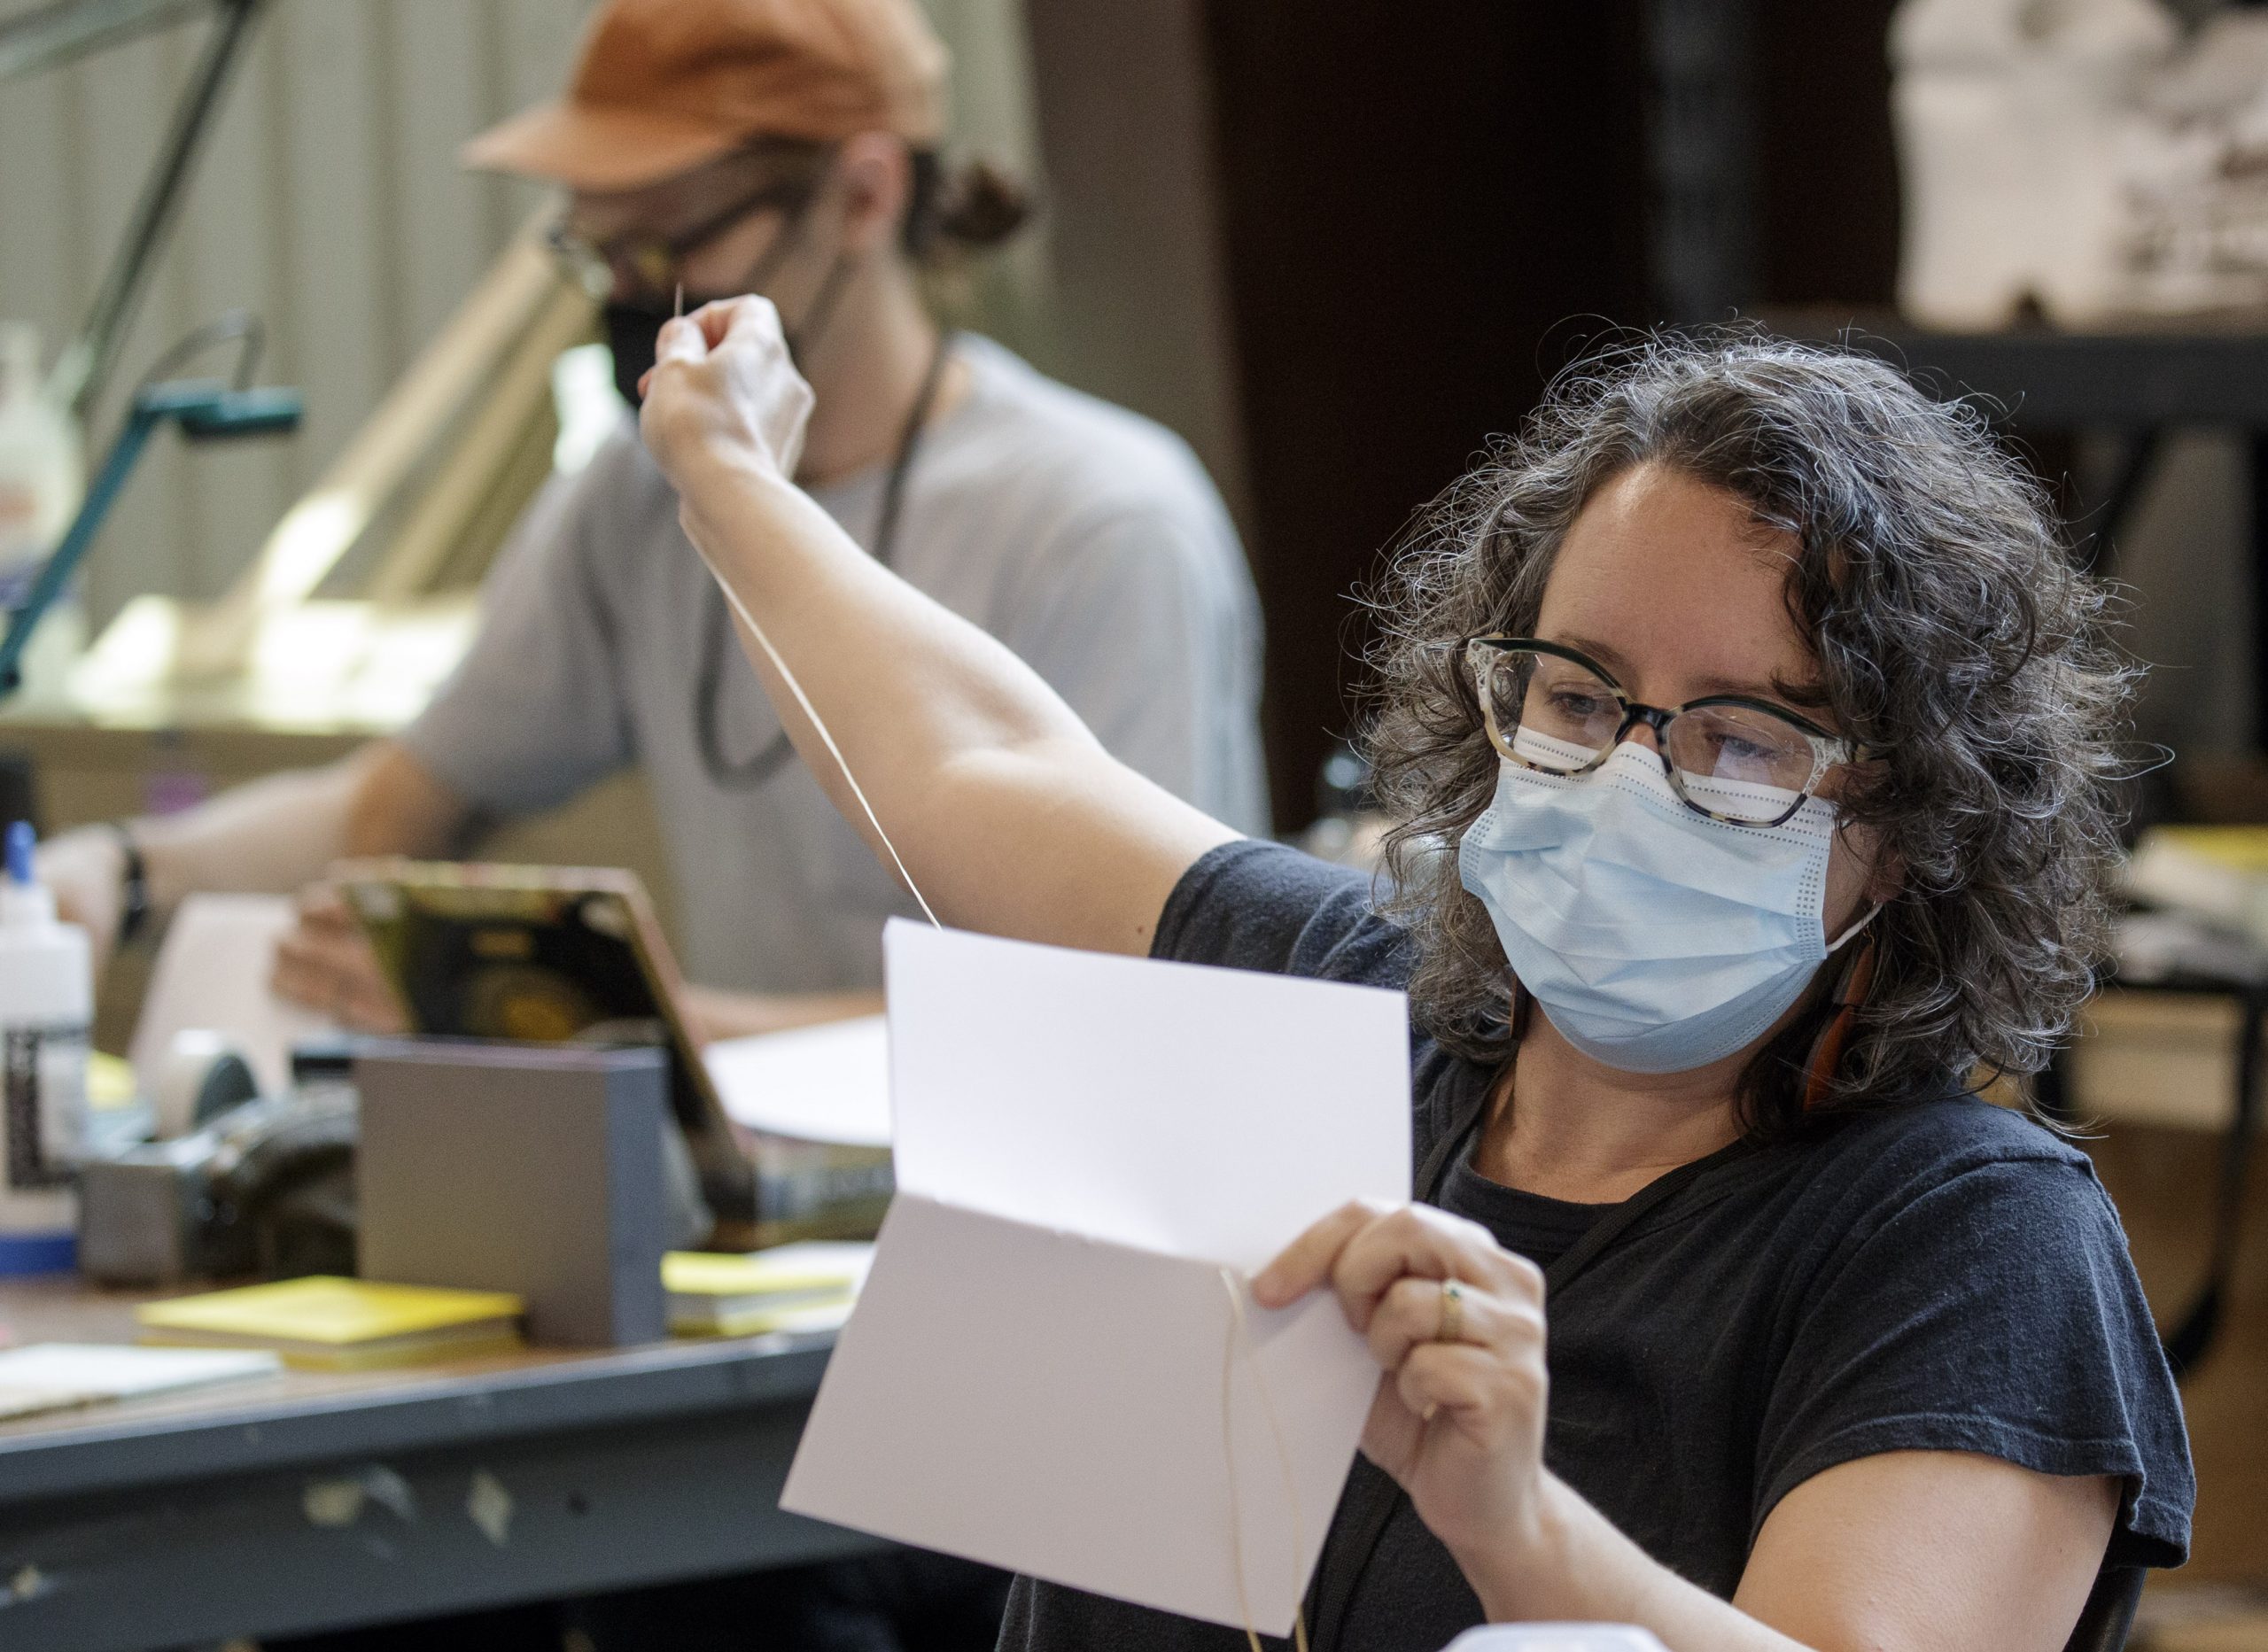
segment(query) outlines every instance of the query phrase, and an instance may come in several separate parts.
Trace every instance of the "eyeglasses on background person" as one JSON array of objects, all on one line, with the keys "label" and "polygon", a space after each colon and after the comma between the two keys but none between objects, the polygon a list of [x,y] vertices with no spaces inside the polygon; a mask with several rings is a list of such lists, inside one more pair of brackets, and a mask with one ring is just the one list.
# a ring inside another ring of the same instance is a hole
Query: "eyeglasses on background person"
[{"label": "eyeglasses on background person", "polygon": [[1857,748],[1786,709],[1742,695],[1709,695],[1668,709],[1630,700],[1604,667],[1573,648],[1526,637],[1488,635],[1467,640],[1464,651],[1491,742],[1503,756],[1530,770],[1568,778],[1587,773],[1604,764],[1634,727],[1643,723],[1653,731],[1668,782],[1685,806],[1707,818],[1736,825],[1772,827],[1791,818],[1831,770],[1860,755]]},{"label": "eyeglasses on background person", "polygon": [[602,238],[588,235],[565,214],[546,230],[546,241],[553,253],[594,299],[602,300],[618,291],[650,299],[669,294],[682,283],[685,261],[750,217],[763,212],[778,211],[792,220],[806,206],[818,184],[816,178],[805,177],[785,182],[774,181],[734,200],[731,205],[673,235],[636,230]]}]

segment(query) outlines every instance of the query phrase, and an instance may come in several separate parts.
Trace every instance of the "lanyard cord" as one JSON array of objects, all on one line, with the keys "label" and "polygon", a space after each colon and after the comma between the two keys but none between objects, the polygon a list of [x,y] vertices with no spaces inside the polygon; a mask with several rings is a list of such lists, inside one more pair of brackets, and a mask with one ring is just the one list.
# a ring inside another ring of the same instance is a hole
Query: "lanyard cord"
[{"label": "lanyard cord", "polygon": [[[760,787],[785,764],[794,749],[784,726],[753,757],[736,763],[723,754],[719,726],[719,702],[731,618],[721,587],[711,582],[695,686],[694,710],[697,746],[703,767],[712,783],[724,789],[748,790]],[[935,407],[954,337],[951,330],[941,329],[920,385],[903,428],[885,483],[874,536],[873,556],[886,569],[893,565],[905,487]]]}]

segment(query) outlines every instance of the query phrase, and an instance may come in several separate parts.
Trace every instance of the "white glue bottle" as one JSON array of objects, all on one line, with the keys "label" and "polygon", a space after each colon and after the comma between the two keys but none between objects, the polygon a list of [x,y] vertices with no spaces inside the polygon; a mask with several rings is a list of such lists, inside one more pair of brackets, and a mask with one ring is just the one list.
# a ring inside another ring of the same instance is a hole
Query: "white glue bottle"
[{"label": "white glue bottle", "polygon": [[89,1108],[86,1083],[92,1014],[91,959],[86,930],[58,920],[52,893],[35,880],[33,870],[34,832],[28,823],[18,821],[6,828],[4,881],[0,881],[0,1274],[49,1273],[71,1267],[75,1249],[74,1167],[85,1150]]}]

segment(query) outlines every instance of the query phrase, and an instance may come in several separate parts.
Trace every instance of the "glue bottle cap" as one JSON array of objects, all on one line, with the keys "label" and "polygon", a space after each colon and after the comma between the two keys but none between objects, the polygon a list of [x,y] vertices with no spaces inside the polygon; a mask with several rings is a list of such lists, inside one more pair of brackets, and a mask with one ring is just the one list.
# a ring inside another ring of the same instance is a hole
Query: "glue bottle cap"
[{"label": "glue bottle cap", "polygon": [[53,894],[35,879],[33,857],[37,837],[28,821],[17,820],[8,826],[5,837],[6,879],[0,880],[0,927],[43,928],[54,925],[57,915]]}]

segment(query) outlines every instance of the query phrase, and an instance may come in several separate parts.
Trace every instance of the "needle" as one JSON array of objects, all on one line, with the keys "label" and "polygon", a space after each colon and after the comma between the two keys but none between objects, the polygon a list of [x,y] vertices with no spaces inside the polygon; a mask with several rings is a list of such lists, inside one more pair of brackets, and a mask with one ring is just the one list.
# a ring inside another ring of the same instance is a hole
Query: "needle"
[{"label": "needle", "polygon": [[684,283],[680,281],[676,284],[673,314],[673,319],[681,319],[684,314]]}]

